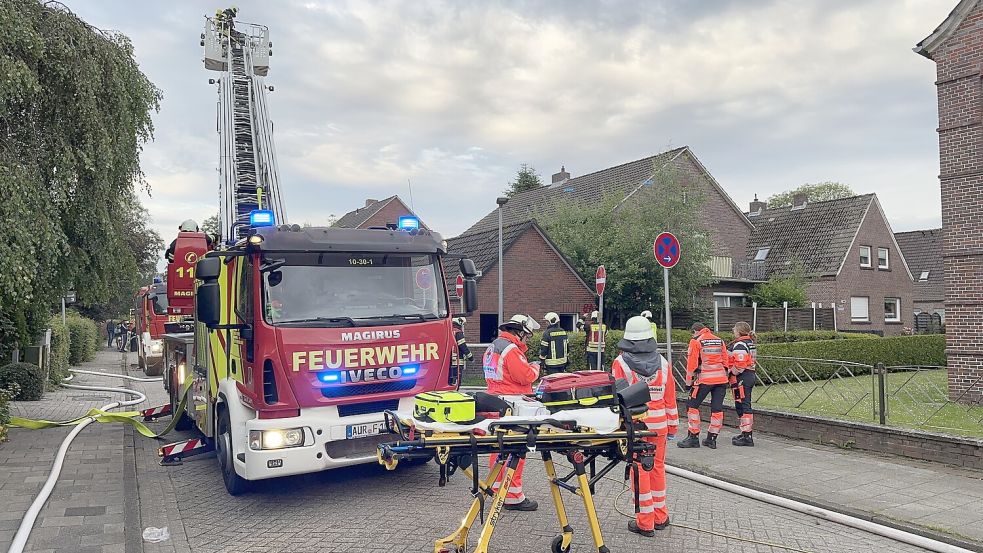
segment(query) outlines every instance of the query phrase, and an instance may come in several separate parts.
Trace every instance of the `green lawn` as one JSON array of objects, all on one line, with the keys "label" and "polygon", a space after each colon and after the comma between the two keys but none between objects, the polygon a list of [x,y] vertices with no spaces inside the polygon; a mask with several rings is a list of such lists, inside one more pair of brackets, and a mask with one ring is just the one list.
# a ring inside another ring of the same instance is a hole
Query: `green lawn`
[{"label": "green lawn", "polygon": [[[887,425],[976,437],[983,436],[983,407],[950,403],[946,398],[947,377],[945,369],[936,370],[902,371],[886,375],[887,411]],[[876,378],[869,375],[812,382],[797,382],[756,386],[754,392],[754,407],[866,422],[878,422],[878,417],[875,408]]]}]

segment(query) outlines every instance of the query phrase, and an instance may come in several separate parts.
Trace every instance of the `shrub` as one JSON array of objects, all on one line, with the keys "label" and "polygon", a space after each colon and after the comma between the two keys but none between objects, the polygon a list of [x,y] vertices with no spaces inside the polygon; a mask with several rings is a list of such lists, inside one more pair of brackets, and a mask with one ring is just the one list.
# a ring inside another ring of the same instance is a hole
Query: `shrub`
[{"label": "shrub", "polygon": [[770,377],[777,380],[784,374],[791,375],[791,370],[806,371],[812,378],[829,378],[840,366],[834,363],[816,363],[788,361],[779,359],[767,359],[767,357],[789,357],[822,360],[834,360],[861,364],[865,366],[849,369],[856,374],[868,374],[870,365],[881,363],[888,367],[899,366],[946,366],[945,335],[915,335],[873,339],[844,339],[763,344],[758,347],[760,363]]},{"label": "shrub", "polygon": [[67,319],[68,328],[70,335],[70,348],[69,361],[71,365],[77,365],[83,362],[93,360],[98,346],[99,335],[96,323],[77,314],[74,314]]},{"label": "shrub", "polygon": [[0,443],[6,440],[7,426],[10,421],[9,401],[14,394],[16,390],[9,390],[4,388],[0,388]]},{"label": "shrub", "polygon": [[52,331],[49,372],[48,375],[49,381],[55,384],[60,384],[63,379],[69,375],[70,337],[68,327],[62,323],[60,315],[56,315],[51,318],[49,325]]},{"label": "shrub", "polygon": [[44,391],[45,377],[43,371],[36,365],[28,363],[11,363],[0,368],[0,389],[6,389],[15,391],[10,398],[14,400],[21,400],[32,401],[41,399]]}]

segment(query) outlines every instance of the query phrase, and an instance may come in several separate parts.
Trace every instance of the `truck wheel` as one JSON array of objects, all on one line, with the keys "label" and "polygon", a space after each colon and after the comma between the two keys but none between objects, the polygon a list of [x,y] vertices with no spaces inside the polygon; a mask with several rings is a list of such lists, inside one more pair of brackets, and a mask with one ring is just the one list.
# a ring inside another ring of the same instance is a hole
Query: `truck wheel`
[{"label": "truck wheel", "polygon": [[138,336],[137,340],[138,366],[139,370],[143,371],[146,375],[150,373],[147,373],[148,368],[145,356],[143,354],[145,350],[142,342],[142,338]]},{"label": "truck wheel", "polygon": [[249,482],[237,474],[234,467],[232,441],[233,437],[228,412],[224,409],[220,412],[216,440],[216,451],[225,486],[229,495],[236,496],[248,492]]}]

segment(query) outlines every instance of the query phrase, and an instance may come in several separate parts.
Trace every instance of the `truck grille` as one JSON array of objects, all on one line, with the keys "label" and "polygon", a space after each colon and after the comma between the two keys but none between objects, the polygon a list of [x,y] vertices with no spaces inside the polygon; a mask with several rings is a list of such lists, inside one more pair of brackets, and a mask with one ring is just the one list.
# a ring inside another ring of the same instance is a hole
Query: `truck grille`
[{"label": "truck grille", "polygon": [[379,435],[353,439],[330,441],[325,444],[325,450],[328,456],[335,459],[358,457],[374,456],[379,443],[381,443],[398,439],[398,435],[385,433]]},{"label": "truck grille", "polygon": [[263,373],[263,385],[264,401],[268,404],[273,404],[278,402],[278,391],[271,360],[266,360],[264,364]]},{"label": "truck grille", "polygon": [[382,401],[378,401],[344,405],[338,405],[339,416],[344,417],[374,413],[380,413],[386,410],[396,410],[399,404],[399,400],[386,400]]},{"label": "truck grille", "polygon": [[346,397],[362,395],[367,395],[412,390],[416,384],[415,378],[410,380],[392,381],[342,386],[327,387],[321,388],[322,397],[331,398]]}]

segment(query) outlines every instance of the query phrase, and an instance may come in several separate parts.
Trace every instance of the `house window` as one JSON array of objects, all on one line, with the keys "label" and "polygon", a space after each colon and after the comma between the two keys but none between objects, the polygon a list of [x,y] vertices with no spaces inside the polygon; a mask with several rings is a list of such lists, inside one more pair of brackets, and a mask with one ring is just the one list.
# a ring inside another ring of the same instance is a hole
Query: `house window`
[{"label": "house window", "polygon": [[754,258],[754,261],[764,261],[767,257],[771,247],[763,247],[758,250]]},{"label": "house window", "polygon": [[497,313],[481,313],[479,317],[479,339],[481,343],[490,343],[498,336],[498,317]]},{"label": "house window", "polygon": [[869,322],[869,297],[850,297],[851,305],[851,321],[856,322]]},{"label": "house window", "polygon": [[871,247],[862,245],[860,248],[860,266],[868,268],[872,267],[871,260]]},{"label": "house window", "polygon": [[889,254],[887,248],[878,248],[878,269],[889,269]]},{"label": "house window", "polygon": [[885,322],[901,322],[900,311],[900,305],[901,301],[900,298],[885,298],[884,303]]},{"label": "house window", "polygon": [[929,278],[930,271],[926,270],[922,271],[920,275],[919,280],[921,282],[927,281]]}]

